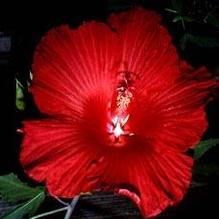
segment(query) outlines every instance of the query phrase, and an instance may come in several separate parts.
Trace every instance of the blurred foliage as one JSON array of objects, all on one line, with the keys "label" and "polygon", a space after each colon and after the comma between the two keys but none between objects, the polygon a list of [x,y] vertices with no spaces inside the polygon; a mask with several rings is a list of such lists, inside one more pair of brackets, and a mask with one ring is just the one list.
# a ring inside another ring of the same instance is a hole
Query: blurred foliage
[{"label": "blurred foliage", "polygon": [[125,10],[132,8],[135,4],[135,1],[125,0],[109,0],[108,3],[107,7],[108,11],[113,12]]},{"label": "blurred foliage", "polygon": [[182,50],[185,50],[187,45],[189,42],[201,47],[206,47],[210,48],[219,47],[219,38],[215,38],[202,36],[197,36],[190,34],[186,33],[181,37],[180,42],[180,46]]},{"label": "blurred foliage", "polygon": [[210,163],[206,164],[196,163],[193,170],[193,174],[196,175],[209,177],[210,176],[215,175],[219,176],[219,165],[218,165],[214,163]]},{"label": "blurred foliage", "polygon": [[210,24],[215,27],[219,27],[219,13],[217,14],[213,12],[211,12],[206,15],[208,16],[206,16],[204,21],[209,24]]},{"label": "blurred foliage", "polygon": [[[214,8],[210,1],[202,0],[197,1],[195,0],[189,2],[185,0],[172,0],[170,7],[165,9],[167,12],[171,13],[173,18],[172,22],[177,24],[177,22],[181,24],[183,29],[183,33],[179,42],[181,50],[185,50],[188,43],[191,43],[197,46],[204,47],[208,48],[219,47],[219,40],[218,36],[212,36],[211,32],[205,33],[197,33],[196,26],[199,25],[199,29],[206,28],[206,26],[212,26],[215,28],[219,27],[219,23],[217,7],[215,2]],[[202,2],[201,7],[197,5]],[[215,30],[219,35],[219,30]],[[190,6],[190,8],[187,7]]]},{"label": "blurred foliage", "polygon": [[[178,40],[179,46],[182,50],[186,50],[187,44],[193,44],[196,46],[204,47],[206,48],[219,47],[219,12],[219,3],[215,0],[161,0],[163,1],[156,0],[156,4],[161,5],[161,9],[159,6],[159,13],[161,13],[171,22],[176,24],[176,31],[178,31],[178,26],[180,26],[182,30]],[[108,0],[108,9],[110,12],[115,11],[120,11],[125,10],[131,8],[135,6],[157,6],[150,0]],[[202,32],[203,29],[208,29],[212,29],[212,31]],[[199,30],[202,30],[197,32],[197,25]],[[214,32],[214,34],[211,33]]]}]

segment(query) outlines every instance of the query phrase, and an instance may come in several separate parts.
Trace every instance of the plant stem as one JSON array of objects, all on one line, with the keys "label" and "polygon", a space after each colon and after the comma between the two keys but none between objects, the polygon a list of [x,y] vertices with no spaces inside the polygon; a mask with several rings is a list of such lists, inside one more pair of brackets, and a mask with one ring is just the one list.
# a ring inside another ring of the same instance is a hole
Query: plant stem
[{"label": "plant stem", "polygon": [[67,211],[65,216],[64,219],[70,219],[73,211],[78,201],[80,196],[78,195],[76,196],[75,196],[70,204],[67,208]]},{"label": "plant stem", "polygon": [[55,196],[55,199],[59,202],[65,206],[68,206],[70,204],[68,203],[63,201],[59,198]]},{"label": "plant stem", "polygon": [[31,219],[35,219],[39,218],[53,214],[63,211],[68,210],[68,207],[65,207],[58,209],[44,213],[40,214],[30,218]]}]

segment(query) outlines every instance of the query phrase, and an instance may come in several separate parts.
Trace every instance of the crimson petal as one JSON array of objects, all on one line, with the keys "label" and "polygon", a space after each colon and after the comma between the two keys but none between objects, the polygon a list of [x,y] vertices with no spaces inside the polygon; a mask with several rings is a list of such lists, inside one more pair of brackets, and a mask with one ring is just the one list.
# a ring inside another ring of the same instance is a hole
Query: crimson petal
[{"label": "crimson petal", "polygon": [[51,120],[28,121],[24,123],[24,132],[25,136],[21,151],[20,160],[25,170],[30,177],[40,182],[45,181],[49,190],[52,195],[66,197],[72,197],[83,191],[88,191],[92,189],[95,184],[93,178],[95,178],[94,170],[92,173],[92,178],[88,178],[89,174],[89,169],[93,161],[100,162],[101,155],[99,150],[94,145],[90,144],[81,138],[81,131],[76,124],[71,121],[58,120],[50,119]]},{"label": "crimson petal", "polygon": [[115,192],[121,195],[124,195],[132,199],[140,209],[145,217],[150,217],[155,216],[169,206],[177,204],[183,197],[189,186],[191,178],[191,170],[193,162],[191,158],[182,154],[181,153],[169,150],[162,151],[150,151],[149,154],[140,148],[135,148],[132,153],[122,152],[123,156],[122,161],[120,158],[122,154],[109,153],[106,157],[108,165],[103,175],[102,180],[110,185],[114,185]]},{"label": "crimson petal", "polygon": [[31,91],[38,106],[42,112],[52,115],[61,115],[78,118],[82,115],[84,100],[94,92],[98,90],[107,89],[110,94],[112,91],[112,80],[115,75],[113,71],[119,55],[118,44],[116,34],[111,31],[106,25],[100,23],[92,22],[90,23],[86,23],[76,30],[71,30],[68,26],[63,26],[52,29],[41,41],[37,48],[34,56],[33,69],[34,77]]}]

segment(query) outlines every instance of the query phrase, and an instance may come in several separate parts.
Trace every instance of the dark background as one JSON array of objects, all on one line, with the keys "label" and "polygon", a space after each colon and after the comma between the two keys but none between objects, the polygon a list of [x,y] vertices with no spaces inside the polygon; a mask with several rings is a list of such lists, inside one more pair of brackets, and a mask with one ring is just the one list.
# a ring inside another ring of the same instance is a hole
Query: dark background
[{"label": "dark background", "polygon": [[[15,106],[15,77],[19,78],[20,82],[25,82],[28,77],[31,67],[33,51],[38,41],[50,28],[66,22],[73,27],[79,26],[82,21],[94,19],[104,21],[111,11],[117,11],[124,10],[134,5],[140,5],[158,11],[163,17],[163,23],[168,29],[173,38],[173,42],[176,46],[181,56],[195,66],[206,65],[213,74],[217,77],[219,76],[219,46],[204,47],[189,43],[184,51],[180,47],[180,41],[181,37],[185,31],[179,23],[172,22],[172,16],[163,9],[171,7],[171,1],[165,0],[160,0],[124,1],[120,0],[102,1],[86,1],[78,0],[67,3],[61,1],[57,3],[34,2],[15,5],[15,2],[8,2],[7,5],[1,5],[0,34],[1,43],[4,37],[4,43],[0,45],[0,64],[1,112],[0,117],[1,133],[0,156],[0,174],[6,174],[10,172],[15,172],[22,179],[26,179],[18,162],[19,148],[22,136],[16,133],[16,129],[20,127],[22,119],[35,117],[39,115],[30,96],[26,96],[27,105],[25,111],[18,111]],[[206,218],[219,218],[218,206],[219,200],[219,172],[216,171],[210,174],[198,174],[194,173],[194,180],[205,184],[204,186],[191,188],[185,198],[176,208],[172,208],[163,213],[159,218],[199,218],[204,216]],[[134,207],[130,201],[124,198],[113,197],[110,193],[109,195],[95,196],[92,198],[82,198],[77,206],[74,218],[140,218],[138,210]],[[201,0],[197,1],[189,0],[183,0],[184,12],[200,19],[213,8],[219,7],[218,1],[212,0],[207,1]],[[205,139],[219,137],[219,100],[217,98],[207,106],[207,113],[209,121],[209,128],[203,137]],[[189,23],[186,27],[188,31],[199,35],[219,38],[219,29],[214,27],[197,23]],[[213,148],[198,162],[203,163],[213,163],[219,166],[219,152],[218,148]],[[47,211],[59,206],[54,200],[48,199],[42,206],[39,212]],[[61,214],[55,218],[63,218]]]}]

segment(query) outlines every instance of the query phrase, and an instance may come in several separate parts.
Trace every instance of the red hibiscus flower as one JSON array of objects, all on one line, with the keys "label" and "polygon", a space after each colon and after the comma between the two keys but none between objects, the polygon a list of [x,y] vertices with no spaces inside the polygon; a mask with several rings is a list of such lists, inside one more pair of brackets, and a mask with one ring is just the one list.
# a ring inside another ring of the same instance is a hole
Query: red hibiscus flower
[{"label": "red hibiscus flower", "polygon": [[174,205],[180,201],[188,188],[191,178],[192,159],[184,153],[198,143],[207,126],[204,108],[209,98],[209,91],[217,83],[210,78],[205,67],[195,71],[188,63],[181,61],[166,29],[160,23],[160,18],[156,13],[137,8],[130,11],[111,16],[107,24],[95,22],[89,22],[82,25],[77,29],[71,29],[67,26],[63,26],[52,29],[40,42],[35,53],[33,65],[34,79],[30,89],[41,112],[47,115],[46,119],[24,122],[24,138],[21,151],[21,163],[30,177],[40,182],[45,182],[49,192],[53,195],[61,197],[72,197],[83,192],[98,190],[110,190],[116,193],[130,197],[138,206],[145,217],[155,216],[169,206]]}]

